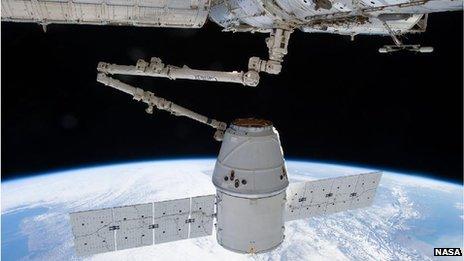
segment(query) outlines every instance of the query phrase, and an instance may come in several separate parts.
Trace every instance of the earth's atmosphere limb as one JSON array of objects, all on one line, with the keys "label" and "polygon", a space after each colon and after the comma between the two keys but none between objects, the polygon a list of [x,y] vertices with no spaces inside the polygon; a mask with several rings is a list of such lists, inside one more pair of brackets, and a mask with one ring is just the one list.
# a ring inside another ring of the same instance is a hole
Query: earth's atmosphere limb
[{"label": "earth's atmosphere limb", "polygon": [[[463,247],[463,186],[415,176],[384,172],[373,207],[286,223],[285,242],[273,252],[257,255],[242,255],[225,250],[216,243],[215,236],[175,242],[96,255],[89,258],[97,260],[154,260],[248,260],[425,260],[433,260],[433,247]],[[66,260],[75,259],[68,212],[188,197],[216,193],[210,179],[215,159],[198,160],[170,160],[123,164],[78,169],[47,174],[2,183],[2,260],[32,259],[37,260]],[[360,173],[372,170],[346,166],[299,161],[286,161],[291,182]]]}]

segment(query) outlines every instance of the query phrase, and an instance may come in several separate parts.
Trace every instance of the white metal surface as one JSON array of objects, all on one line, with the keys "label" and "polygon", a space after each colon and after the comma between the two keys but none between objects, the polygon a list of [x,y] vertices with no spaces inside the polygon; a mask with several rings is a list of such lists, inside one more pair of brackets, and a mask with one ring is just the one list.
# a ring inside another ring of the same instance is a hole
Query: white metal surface
[{"label": "white metal surface", "polygon": [[99,253],[145,246],[184,239],[211,235],[213,226],[215,195],[203,196],[158,202],[79,212],[71,213],[70,217],[77,256],[86,256]]},{"label": "white metal surface", "polygon": [[346,176],[335,178],[296,183],[290,185],[287,191],[287,200],[285,214],[285,220],[288,221],[297,219],[301,219],[313,216],[328,214],[342,211],[370,206],[374,199],[375,195],[381,176],[381,172],[374,172],[365,174]]},{"label": "white metal surface", "polygon": [[[389,31],[385,27],[382,20],[375,16],[360,18],[349,18],[326,20],[319,21],[316,23],[312,23],[301,27],[302,31],[310,33],[331,33],[345,35],[372,34],[370,35],[388,35]],[[420,32],[426,29],[415,28],[423,17],[423,14],[412,14],[410,15],[398,16],[398,18],[387,22],[392,29],[400,34],[411,32]]]},{"label": "white metal surface", "polygon": [[63,0],[2,0],[2,21],[27,22],[35,22],[45,24],[55,23],[76,24],[119,25],[160,27],[177,27],[194,28],[201,27],[206,20],[209,10],[209,0],[140,0],[136,1],[130,0],[75,0],[71,1]]},{"label": "white metal surface", "polygon": [[[283,154],[278,133],[270,122],[263,122],[253,125],[253,121],[261,121],[254,119],[238,119],[232,123],[226,131],[224,136],[214,170],[212,180],[217,189],[226,192],[231,195],[247,197],[263,197],[278,194],[288,186],[288,182]],[[247,121],[251,122],[250,126],[246,126]]]},{"label": "white metal surface", "polygon": [[266,252],[280,245],[284,237],[284,223],[283,214],[285,202],[285,190],[288,185],[286,169],[279,137],[277,130],[273,127],[271,122],[257,119],[238,119],[233,122],[226,131],[213,174],[213,183],[217,189],[217,240],[220,245],[230,250],[242,253],[253,253]]},{"label": "white metal surface", "polygon": [[221,1],[212,1],[210,18],[227,30],[234,31],[253,31],[268,32],[272,29],[279,28],[299,28],[306,32],[325,32],[339,34],[387,34],[386,30],[378,23],[376,17],[382,14],[412,14],[416,15],[414,19],[400,18],[392,24],[393,29],[405,32],[411,29],[418,20],[416,18],[429,13],[462,10],[463,0],[359,0],[355,1],[347,0],[330,1],[326,0],[278,0],[274,1],[264,0],[233,0]]},{"label": "white metal surface", "polygon": [[280,245],[284,238],[284,219],[285,191],[273,196],[260,198],[249,198],[233,196],[218,190],[217,193],[218,200],[217,205],[217,230],[216,234],[218,243],[225,248],[240,253],[259,253],[269,251]]}]

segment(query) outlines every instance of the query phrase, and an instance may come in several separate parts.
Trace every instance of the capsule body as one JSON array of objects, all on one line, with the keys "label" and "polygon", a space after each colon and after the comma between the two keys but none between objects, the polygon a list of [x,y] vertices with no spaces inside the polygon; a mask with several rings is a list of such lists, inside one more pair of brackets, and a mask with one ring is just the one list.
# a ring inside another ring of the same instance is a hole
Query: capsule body
[{"label": "capsule body", "polygon": [[213,174],[213,183],[217,189],[217,239],[219,244],[230,250],[242,253],[256,253],[269,251],[281,244],[284,236],[284,209],[286,197],[285,191],[288,185],[288,181],[283,154],[278,133],[271,123],[267,121],[252,119],[240,119],[233,122],[225,133]]}]

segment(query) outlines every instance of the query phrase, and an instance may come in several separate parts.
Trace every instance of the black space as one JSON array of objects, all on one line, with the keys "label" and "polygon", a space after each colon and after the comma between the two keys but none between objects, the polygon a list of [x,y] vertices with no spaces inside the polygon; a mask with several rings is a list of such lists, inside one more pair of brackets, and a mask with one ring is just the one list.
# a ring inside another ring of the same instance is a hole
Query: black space
[{"label": "black space", "polygon": [[[228,122],[239,117],[259,117],[272,120],[280,133],[286,157],[359,165],[421,173],[462,182],[463,160],[463,113],[463,39],[462,12],[429,15],[429,30],[423,35],[410,35],[404,40],[409,43],[420,43],[436,47],[433,54],[420,55],[409,53],[381,55],[377,53],[377,47],[392,43],[388,37],[358,36],[354,43],[346,36],[294,32],[281,76],[263,75],[259,87],[255,89],[233,84],[130,77],[119,78],[198,112]],[[163,111],[151,116],[144,112],[145,106],[133,100],[127,95],[95,82],[97,61],[134,65],[138,58],[161,57],[165,63],[203,69],[246,70],[248,56],[268,57],[263,34],[243,34],[222,33],[216,24],[208,22],[204,28],[197,30],[86,26],[50,25],[46,34],[39,25],[2,23],[2,80],[1,118],[2,128],[2,174],[4,179],[62,168],[70,168],[81,165],[160,158],[208,156],[216,156],[220,144],[212,139],[213,129],[185,118],[176,118]]]}]

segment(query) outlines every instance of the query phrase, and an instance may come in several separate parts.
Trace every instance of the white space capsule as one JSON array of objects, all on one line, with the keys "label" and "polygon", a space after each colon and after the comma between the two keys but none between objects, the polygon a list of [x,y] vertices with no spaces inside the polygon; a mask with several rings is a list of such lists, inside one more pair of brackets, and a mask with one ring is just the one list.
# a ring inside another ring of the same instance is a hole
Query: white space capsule
[{"label": "white space capsule", "polygon": [[284,213],[286,193],[286,189],[289,183],[286,173],[285,163],[278,133],[269,121],[253,119],[238,119],[233,122],[226,131],[222,143],[213,174],[213,183],[217,189],[217,240],[224,248],[241,253],[256,253],[268,251],[280,245],[284,237]]},{"label": "white space capsule", "polygon": [[214,137],[222,143],[211,180],[217,189],[216,195],[207,195],[102,209],[79,211],[70,214],[70,221],[74,238],[74,244],[77,256],[87,256],[95,254],[169,242],[212,235],[215,220],[217,243],[227,249],[241,253],[259,253],[269,251],[279,246],[284,239],[284,222],[370,206],[373,202],[382,173],[376,172],[301,182],[289,184],[283,153],[278,133],[270,121],[255,119],[237,119],[228,126],[224,123],[197,113],[157,96],[150,92],[134,87],[100,73],[97,81],[134,96],[135,100],[148,104],[147,112],[152,113],[155,108],[170,112],[177,116],[184,116],[208,125],[216,129]]}]

